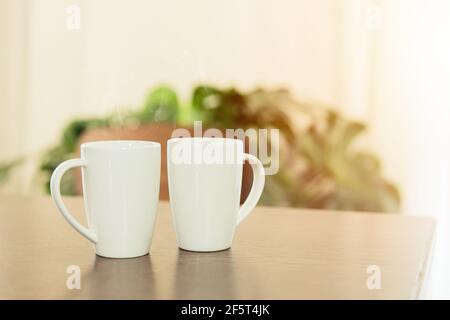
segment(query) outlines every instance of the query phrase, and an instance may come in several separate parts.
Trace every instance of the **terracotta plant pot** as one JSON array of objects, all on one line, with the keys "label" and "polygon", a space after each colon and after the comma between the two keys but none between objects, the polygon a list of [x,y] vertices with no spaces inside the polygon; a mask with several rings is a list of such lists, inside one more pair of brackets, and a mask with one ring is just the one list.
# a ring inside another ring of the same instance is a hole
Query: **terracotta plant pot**
[{"label": "terracotta plant pot", "polygon": [[[167,140],[171,138],[173,131],[178,127],[174,125],[165,123],[153,123],[155,124],[142,125],[135,128],[128,128],[124,127],[114,128],[96,128],[88,130],[80,137],[79,144],[87,142],[103,140],[149,140],[161,143],[161,170],[160,193],[160,200],[169,200],[167,173]],[[245,162],[243,170],[243,176],[241,198],[241,204],[246,199],[251,188],[252,182],[252,172],[249,164]],[[82,194],[81,176],[78,172],[75,179],[76,183],[75,189],[77,194]],[[185,128],[189,130],[193,136],[193,128]]]}]

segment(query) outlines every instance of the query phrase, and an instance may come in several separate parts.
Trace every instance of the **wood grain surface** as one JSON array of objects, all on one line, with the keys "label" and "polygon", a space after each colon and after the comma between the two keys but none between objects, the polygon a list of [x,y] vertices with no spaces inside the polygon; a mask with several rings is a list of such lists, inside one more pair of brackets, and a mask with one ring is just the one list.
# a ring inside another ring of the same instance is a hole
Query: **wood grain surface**
[{"label": "wood grain surface", "polygon": [[[434,221],[428,218],[388,214],[375,214],[259,207],[238,227],[232,248],[226,251],[211,253],[195,253],[178,250],[171,222],[168,202],[160,202],[155,234],[150,255],[133,259],[108,259],[95,256],[90,243],[73,230],[57,211],[50,197],[2,196],[0,200],[0,299],[409,299],[419,297],[423,284],[435,226]],[[381,290],[367,289],[367,268],[371,265],[378,265],[381,271]],[[79,266],[81,271],[81,289],[69,290],[66,285],[69,265]],[[82,198],[65,198],[68,207],[81,222],[85,223]]]}]

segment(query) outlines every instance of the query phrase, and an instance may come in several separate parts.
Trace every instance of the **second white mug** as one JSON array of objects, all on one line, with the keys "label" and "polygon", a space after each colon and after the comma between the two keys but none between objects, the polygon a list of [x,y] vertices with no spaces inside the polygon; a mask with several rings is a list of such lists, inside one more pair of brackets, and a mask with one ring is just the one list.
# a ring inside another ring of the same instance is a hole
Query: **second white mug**
[{"label": "second white mug", "polygon": [[[245,154],[242,140],[219,138],[175,138],[168,141],[167,156],[168,175],[170,202],[173,221],[179,248],[191,251],[206,252],[224,250],[231,246],[236,226],[243,221],[256,205],[263,191],[265,180],[264,166],[254,155]],[[253,185],[246,201],[240,207],[240,199],[243,165],[244,160],[250,161],[253,171]]]}]

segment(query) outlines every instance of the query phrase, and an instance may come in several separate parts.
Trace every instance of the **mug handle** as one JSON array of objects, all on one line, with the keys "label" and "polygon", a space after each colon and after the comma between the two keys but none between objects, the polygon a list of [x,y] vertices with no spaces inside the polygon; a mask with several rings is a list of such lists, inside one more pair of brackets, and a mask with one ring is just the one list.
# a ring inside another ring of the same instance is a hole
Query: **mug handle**
[{"label": "mug handle", "polygon": [[250,154],[244,153],[243,157],[244,161],[247,160],[250,164],[252,168],[253,174],[253,181],[251,190],[247,198],[240,208],[238,213],[238,217],[237,224],[238,225],[246,218],[254,207],[255,207],[261,196],[264,188],[265,180],[265,173],[264,168],[260,160],[256,157]]},{"label": "mug handle", "polygon": [[63,162],[55,169],[51,177],[50,185],[50,189],[52,197],[56,205],[60,212],[69,224],[81,234],[94,244],[98,242],[97,235],[82,225],[71,215],[69,211],[64,204],[61,196],[60,187],[61,180],[66,171],[73,168],[78,167],[86,167],[86,161],[82,159],[72,159]]}]

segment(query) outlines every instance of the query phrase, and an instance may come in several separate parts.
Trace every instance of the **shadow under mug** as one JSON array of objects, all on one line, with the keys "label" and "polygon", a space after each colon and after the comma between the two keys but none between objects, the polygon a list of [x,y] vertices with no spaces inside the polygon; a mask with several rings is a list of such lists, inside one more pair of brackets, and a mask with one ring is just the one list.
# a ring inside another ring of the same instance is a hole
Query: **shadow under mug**
[{"label": "shadow under mug", "polygon": [[[263,165],[255,156],[244,153],[244,146],[242,140],[221,138],[175,138],[168,140],[167,153],[168,180],[171,211],[178,244],[181,249],[192,251],[207,252],[224,250],[230,248],[234,235],[235,227],[242,222],[256,205],[263,191],[265,180],[265,174]],[[250,162],[253,173],[253,182],[251,190],[245,202],[240,207],[240,199],[243,164],[244,160]]]},{"label": "shadow under mug", "polygon": [[[145,255],[149,253],[155,223],[156,213],[159,197],[161,147],[159,143],[147,141],[133,141],[118,140],[114,141],[100,141],[81,144],[81,158],[68,160],[59,165],[52,174],[50,186],[52,197],[60,212],[72,227],[93,243],[96,254],[100,256],[112,258],[129,258]],[[61,179],[66,171],[76,167],[82,167],[82,173],[84,204],[88,224],[87,228],[79,223],[70,213],[62,201],[60,189]]]}]

